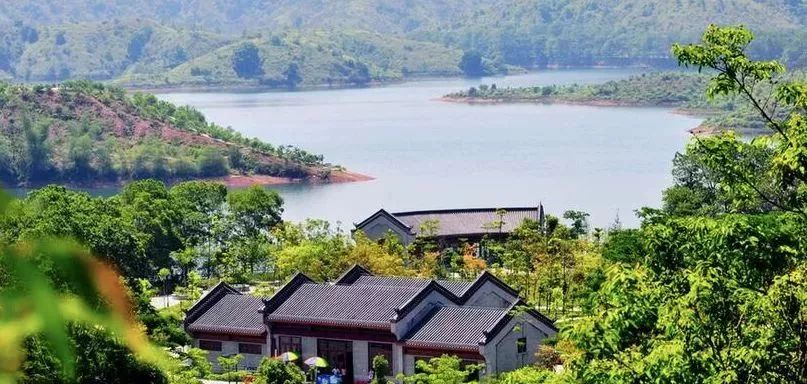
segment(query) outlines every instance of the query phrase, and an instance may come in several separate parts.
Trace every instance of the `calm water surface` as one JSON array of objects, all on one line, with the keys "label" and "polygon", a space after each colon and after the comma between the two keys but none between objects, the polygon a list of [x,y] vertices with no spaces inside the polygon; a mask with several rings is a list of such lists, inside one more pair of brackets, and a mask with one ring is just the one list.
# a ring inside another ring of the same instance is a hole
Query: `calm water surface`
[{"label": "calm water surface", "polygon": [[[341,223],[347,229],[381,207],[392,211],[446,208],[501,206],[533,206],[542,201],[549,212],[558,215],[568,208],[591,212],[594,226],[607,226],[618,214],[624,224],[637,224],[632,210],[644,206],[659,206],[661,189],[670,184],[671,159],[687,142],[687,130],[699,124],[699,119],[673,114],[669,110],[648,108],[610,108],[560,105],[468,105],[437,101],[444,94],[479,84],[480,80],[453,80],[413,82],[377,88],[294,92],[239,93],[174,93],[158,95],[165,100],[197,107],[212,121],[275,144],[292,144],[326,156],[326,160],[377,178],[368,182],[327,185],[293,185],[276,187],[285,200],[285,219],[322,218]],[[600,82],[628,76],[632,71],[619,70],[550,71],[482,80],[500,86],[520,86]]]}]

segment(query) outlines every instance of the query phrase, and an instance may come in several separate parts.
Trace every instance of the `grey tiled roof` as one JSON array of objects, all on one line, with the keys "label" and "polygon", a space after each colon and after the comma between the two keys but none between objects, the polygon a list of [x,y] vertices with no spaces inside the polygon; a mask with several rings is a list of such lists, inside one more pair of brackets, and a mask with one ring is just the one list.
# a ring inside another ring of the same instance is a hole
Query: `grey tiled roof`
[{"label": "grey tiled roof", "polygon": [[266,331],[260,311],[264,308],[263,301],[259,298],[247,295],[235,294],[227,294],[216,302],[200,316],[187,325],[188,331],[205,332],[219,332],[251,336],[260,336]]},{"label": "grey tiled roof", "polygon": [[[387,286],[394,287],[415,288],[419,289],[424,287],[429,284],[430,280],[398,277],[389,277],[369,275],[363,275],[350,285]],[[471,286],[473,282],[469,281],[437,280],[437,283],[444,287],[457,296],[461,296],[466,289]]]},{"label": "grey tiled roof", "polygon": [[435,307],[406,338],[408,344],[441,344],[476,347],[484,337],[483,333],[491,328],[508,313],[508,309],[471,307]]},{"label": "grey tiled roof", "polygon": [[[464,209],[408,212],[391,213],[394,217],[408,226],[413,234],[418,235],[422,224],[429,220],[433,220],[439,223],[437,231],[437,236],[453,236],[492,233],[498,233],[500,228],[486,229],[485,226],[500,220],[495,208],[482,208],[478,209]],[[512,231],[526,219],[530,219],[536,221],[540,221],[540,211],[538,207],[532,208],[503,208],[506,212],[501,218],[503,222],[501,232],[508,233]]]},{"label": "grey tiled roof", "polygon": [[271,313],[267,316],[269,320],[343,325],[360,325],[376,327],[389,327],[391,318],[395,315],[395,309],[412,297],[420,290],[416,287],[371,285],[332,285],[307,283],[302,285]]}]

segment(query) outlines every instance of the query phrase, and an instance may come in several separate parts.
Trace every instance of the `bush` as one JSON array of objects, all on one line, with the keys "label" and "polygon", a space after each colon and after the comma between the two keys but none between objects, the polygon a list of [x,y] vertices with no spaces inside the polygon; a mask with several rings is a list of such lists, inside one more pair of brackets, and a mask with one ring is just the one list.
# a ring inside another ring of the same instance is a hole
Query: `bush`
[{"label": "bush", "polygon": [[305,382],[305,375],[299,367],[293,364],[288,364],[276,359],[264,358],[261,362],[256,374],[257,378],[254,384],[301,384]]},{"label": "bush", "polygon": [[525,367],[514,371],[503,374],[498,380],[498,384],[542,384],[548,382],[549,379],[554,376],[554,372],[532,367]]},{"label": "bush", "polygon": [[216,150],[211,148],[205,148],[200,154],[198,160],[198,168],[201,176],[222,176],[227,175],[229,171],[226,158]]},{"label": "bush", "polygon": [[536,359],[535,365],[539,367],[551,370],[557,365],[561,365],[562,361],[559,353],[556,349],[551,346],[547,345],[540,345],[535,355]]},{"label": "bush", "polygon": [[390,373],[390,368],[389,363],[383,355],[378,355],[373,358],[372,363],[372,367],[374,374],[371,384],[386,384],[386,378]]}]

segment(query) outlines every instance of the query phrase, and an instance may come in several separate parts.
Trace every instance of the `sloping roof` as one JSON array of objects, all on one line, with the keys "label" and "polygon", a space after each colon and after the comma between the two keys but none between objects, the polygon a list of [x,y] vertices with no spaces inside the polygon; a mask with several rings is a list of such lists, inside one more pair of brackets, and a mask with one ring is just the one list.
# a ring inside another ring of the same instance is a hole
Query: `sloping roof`
[{"label": "sloping roof", "polygon": [[[431,280],[399,277],[389,277],[369,275],[362,275],[355,280],[351,285],[370,285],[413,288],[420,289],[429,284]],[[468,281],[440,280],[434,280],[439,284],[457,296],[461,296],[465,290],[471,286],[474,282]]]},{"label": "sloping roof", "polygon": [[[539,222],[541,218],[540,207],[514,207],[512,208],[486,208],[439,210],[402,212],[392,213],[391,215],[411,229],[409,231],[415,235],[420,235],[421,226],[428,221],[436,221],[438,224],[436,236],[443,236],[479,235],[489,233],[510,233],[527,219]],[[501,231],[497,225],[493,229],[485,227],[502,220]],[[501,209],[506,212],[501,216],[496,213]]]},{"label": "sloping roof", "polygon": [[184,323],[186,325],[192,322],[197,318],[206,312],[206,311],[223,297],[229,294],[240,294],[240,292],[223,281],[220,282],[204,295],[187,311]]},{"label": "sloping roof", "polygon": [[190,331],[199,332],[223,333],[249,336],[260,336],[266,332],[261,312],[264,307],[263,301],[259,298],[247,295],[229,293],[225,295],[213,304],[203,313],[192,321],[186,324],[186,329]]},{"label": "sloping roof", "polygon": [[[432,293],[437,292],[453,303],[446,307],[434,307],[402,340],[409,346],[436,346],[471,351],[495,337],[512,317],[511,311],[518,306],[524,305],[515,291],[487,271],[483,272],[473,281],[426,280],[410,278],[375,276],[361,266],[354,266],[344,274],[333,284],[318,284],[301,274],[297,275],[270,299],[264,301],[266,321],[277,323],[296,323],[314,325],[367,328],[391,331],[391,324],[402,319]],[[486,308],[464,306],[478,289],[488,282],[495,284],[513,295],[514,299],[509,308]],[[552,321],[536,311],[528,309],[526,313],[553,329]]]},{"label": "sloping roof", "polygon": [[376,218],[380,216],[386,217],[391,221],[397,225],[402,229],[406,231],[410,231],[411,229],[407,224],[400,220],[393,214],[390,213],[383,208],[378,211],[361,222],[353,225],[358,229],[363,227]]},{"label": "sloping roof", "polygon": [[306,283],[301,285],[271,312],[266,315],[268,320],[284,322],[300,322],[329,325],[361,326],[375,328],[389,328],[391,319],[395,314],[395,309],[419,292],[418,288],[374,285],[335,285]]},{"label": "sloping roof", "polygon": [[497,308],[463,307],[436,307],[405,337],[407,345],[418,346],[438,345],[447,346],[468,347],[472,348],[477,347],[484,338],[484,333],[495,326],[508,313],[509,309]]}]

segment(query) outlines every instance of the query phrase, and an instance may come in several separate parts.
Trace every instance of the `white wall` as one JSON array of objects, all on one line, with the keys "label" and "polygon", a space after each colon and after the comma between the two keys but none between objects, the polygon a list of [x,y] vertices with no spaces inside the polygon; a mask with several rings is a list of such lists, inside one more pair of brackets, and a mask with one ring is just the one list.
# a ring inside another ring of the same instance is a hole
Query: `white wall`
[{"label": "white wall", "polygon": [[353,351],[353,362],[354,382],[362,382],[367,381],[369,368],[368,365],[368,342],[356,340],[357,341],[352,341]]},{"label": "white wall", "polygon": [[[221,369],[218,363],[218,357],[239,354],[238,342],[234,341],[221,341],[222,347],[222,351],[206,351],[208,360],[213,364],[213,370],[220,373]],[[243,357],[242,361],[239,364],[239,369],[251,370],[257,368],[264,356],[268,356],[267,345],[261,345],[261,355],[240,353]],[[199,339],[193,339],[193,345],[198,348],[199,346]]]},{"label": "white wall", "polygon": [[[497,336],[482,348],[482,353],[486,360],[486,374],[497,374],[517,369],[526,365],[532,364],[535,360],[535,352],[544,339],[557,333],[544,324],[527,315],[522,314],[511,319]],[[525,353],[518,353],[517,346],[517,340],[522,337],[526,338],[527,344]]]},{"label": "white wall", "polygon": [[504,308],[510,307],[517,298],[502,289],[498,286],[487,280],[471,297],[466,304],[468,306]]},{"label": "white wall", "polygon": [[370,239],[377,240],[383,239],[389,231],[392,231],[400,240],[404,245],[408,245],[415,238],[396,223],[395,223],[385,215],[380,215],[360,228]]},{"label": "white wall", "polygon": [[409,375],[414,375],[415,371],[415,356],[406,354],[408,355],[404,355],[404,364],[403,373],[408,376]]}]

